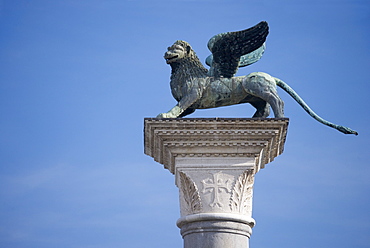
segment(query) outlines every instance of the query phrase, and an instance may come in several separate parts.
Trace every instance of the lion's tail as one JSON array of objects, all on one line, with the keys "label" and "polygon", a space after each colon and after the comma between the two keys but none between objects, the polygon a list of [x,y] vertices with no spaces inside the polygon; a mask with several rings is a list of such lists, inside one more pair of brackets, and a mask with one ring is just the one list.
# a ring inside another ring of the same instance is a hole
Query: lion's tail
[{"label": "lion's tail", "polygon": [[334,128],[343,133],[348,134],[353,134],[358,135],[358,133],[350,128],[334,124],[322,118],[313,111],[297,93],[287,84],[281,80],[277,78],[274,77],[276,84],[286,92],[295,100],[296,100],[299,105],[312,117],[321,123],[330,127]]}]

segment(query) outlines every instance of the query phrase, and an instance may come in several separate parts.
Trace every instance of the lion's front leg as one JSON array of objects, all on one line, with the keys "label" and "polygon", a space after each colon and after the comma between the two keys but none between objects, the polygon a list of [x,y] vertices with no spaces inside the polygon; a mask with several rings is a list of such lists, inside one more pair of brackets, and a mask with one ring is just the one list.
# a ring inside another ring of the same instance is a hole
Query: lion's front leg
[{"label": "lion's front leg", "polygon": [[184,111],[182,108],[177,105],[175,106],[171,109],[171,110],[166,113],[162,113],[156,116],[158,117],[155,118],[176,118],[180,116]]},{"label": "lion's front leg", "polygon": [[193,112],[194,112],[195,108],[189,108],[200,99],[202,93],[201,88],[194,88],[186,95],[179,101],[179,103],[166,113],[162,113],[157,116],[157,118],[175,118],[182,117]]}]

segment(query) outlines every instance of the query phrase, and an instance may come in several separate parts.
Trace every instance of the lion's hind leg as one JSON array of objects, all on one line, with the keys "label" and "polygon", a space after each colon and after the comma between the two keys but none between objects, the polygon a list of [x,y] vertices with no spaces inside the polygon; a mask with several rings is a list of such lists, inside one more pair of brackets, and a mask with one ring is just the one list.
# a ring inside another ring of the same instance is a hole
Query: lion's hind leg
[{"label": "lion's hind leg", "polygon": [[257,100],[249,103],[256,108],[256,112],[254,113],[253,118],[258,118],[256,117],[264,118],[268,117],[270,113],[270,104],[265,101],[261,99],[259,99]]},{"label": "lion's hind leg", "polygon": [[[248,75],[244,78],[242,83],[243,87],[246,92],[259,98],[265,101],[270,105],[273,110],[275,118],[284,118],[284,103],[278,95],[277,92],[275,80],[269,75],[265,73],[260,72],[256,72]],[[258,114],[258,108],[256,114]]]}]

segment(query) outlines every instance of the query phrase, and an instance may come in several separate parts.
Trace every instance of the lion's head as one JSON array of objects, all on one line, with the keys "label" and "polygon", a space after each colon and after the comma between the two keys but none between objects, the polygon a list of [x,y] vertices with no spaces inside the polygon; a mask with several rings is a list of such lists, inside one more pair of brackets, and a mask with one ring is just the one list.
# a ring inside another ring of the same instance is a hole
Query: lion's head
[{"label": "lion's head", "polygon": [[164,54],[164,58],[165,58],[167,64],[172,64],[170,63],[178,62],[184,58],[198,59],[195,53],[191,47],[189,43],[181,40],[177,40],[172,46],[167,48],[168,51]]}]

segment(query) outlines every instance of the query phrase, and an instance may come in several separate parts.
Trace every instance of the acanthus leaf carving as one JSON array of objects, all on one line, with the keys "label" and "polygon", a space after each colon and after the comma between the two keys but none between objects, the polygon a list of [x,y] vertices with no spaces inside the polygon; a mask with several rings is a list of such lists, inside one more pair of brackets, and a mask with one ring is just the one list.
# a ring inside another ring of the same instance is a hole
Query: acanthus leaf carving
[{"label": "acanthus leaf carving", "polygon": [[181,188],[183,194],[183,198],[186,204],[185,208],[187,213],[188,214],[192,214],[201,212],[202,208],[201,200],[198,189],[196,185],[189,176],[185,174],[186,173],[180,171],[179,174],[180,178]]},{"label": "acanthus leaf carving", "polygon": [[252,211],[253,183],[254,185],[254,170],[247,170],[240,174],[240,175],[235,182],[235,183],[232,190],[232,194],[230,200],[230,206],[231,210],[237,212],[248,215],[251,215]]}]

